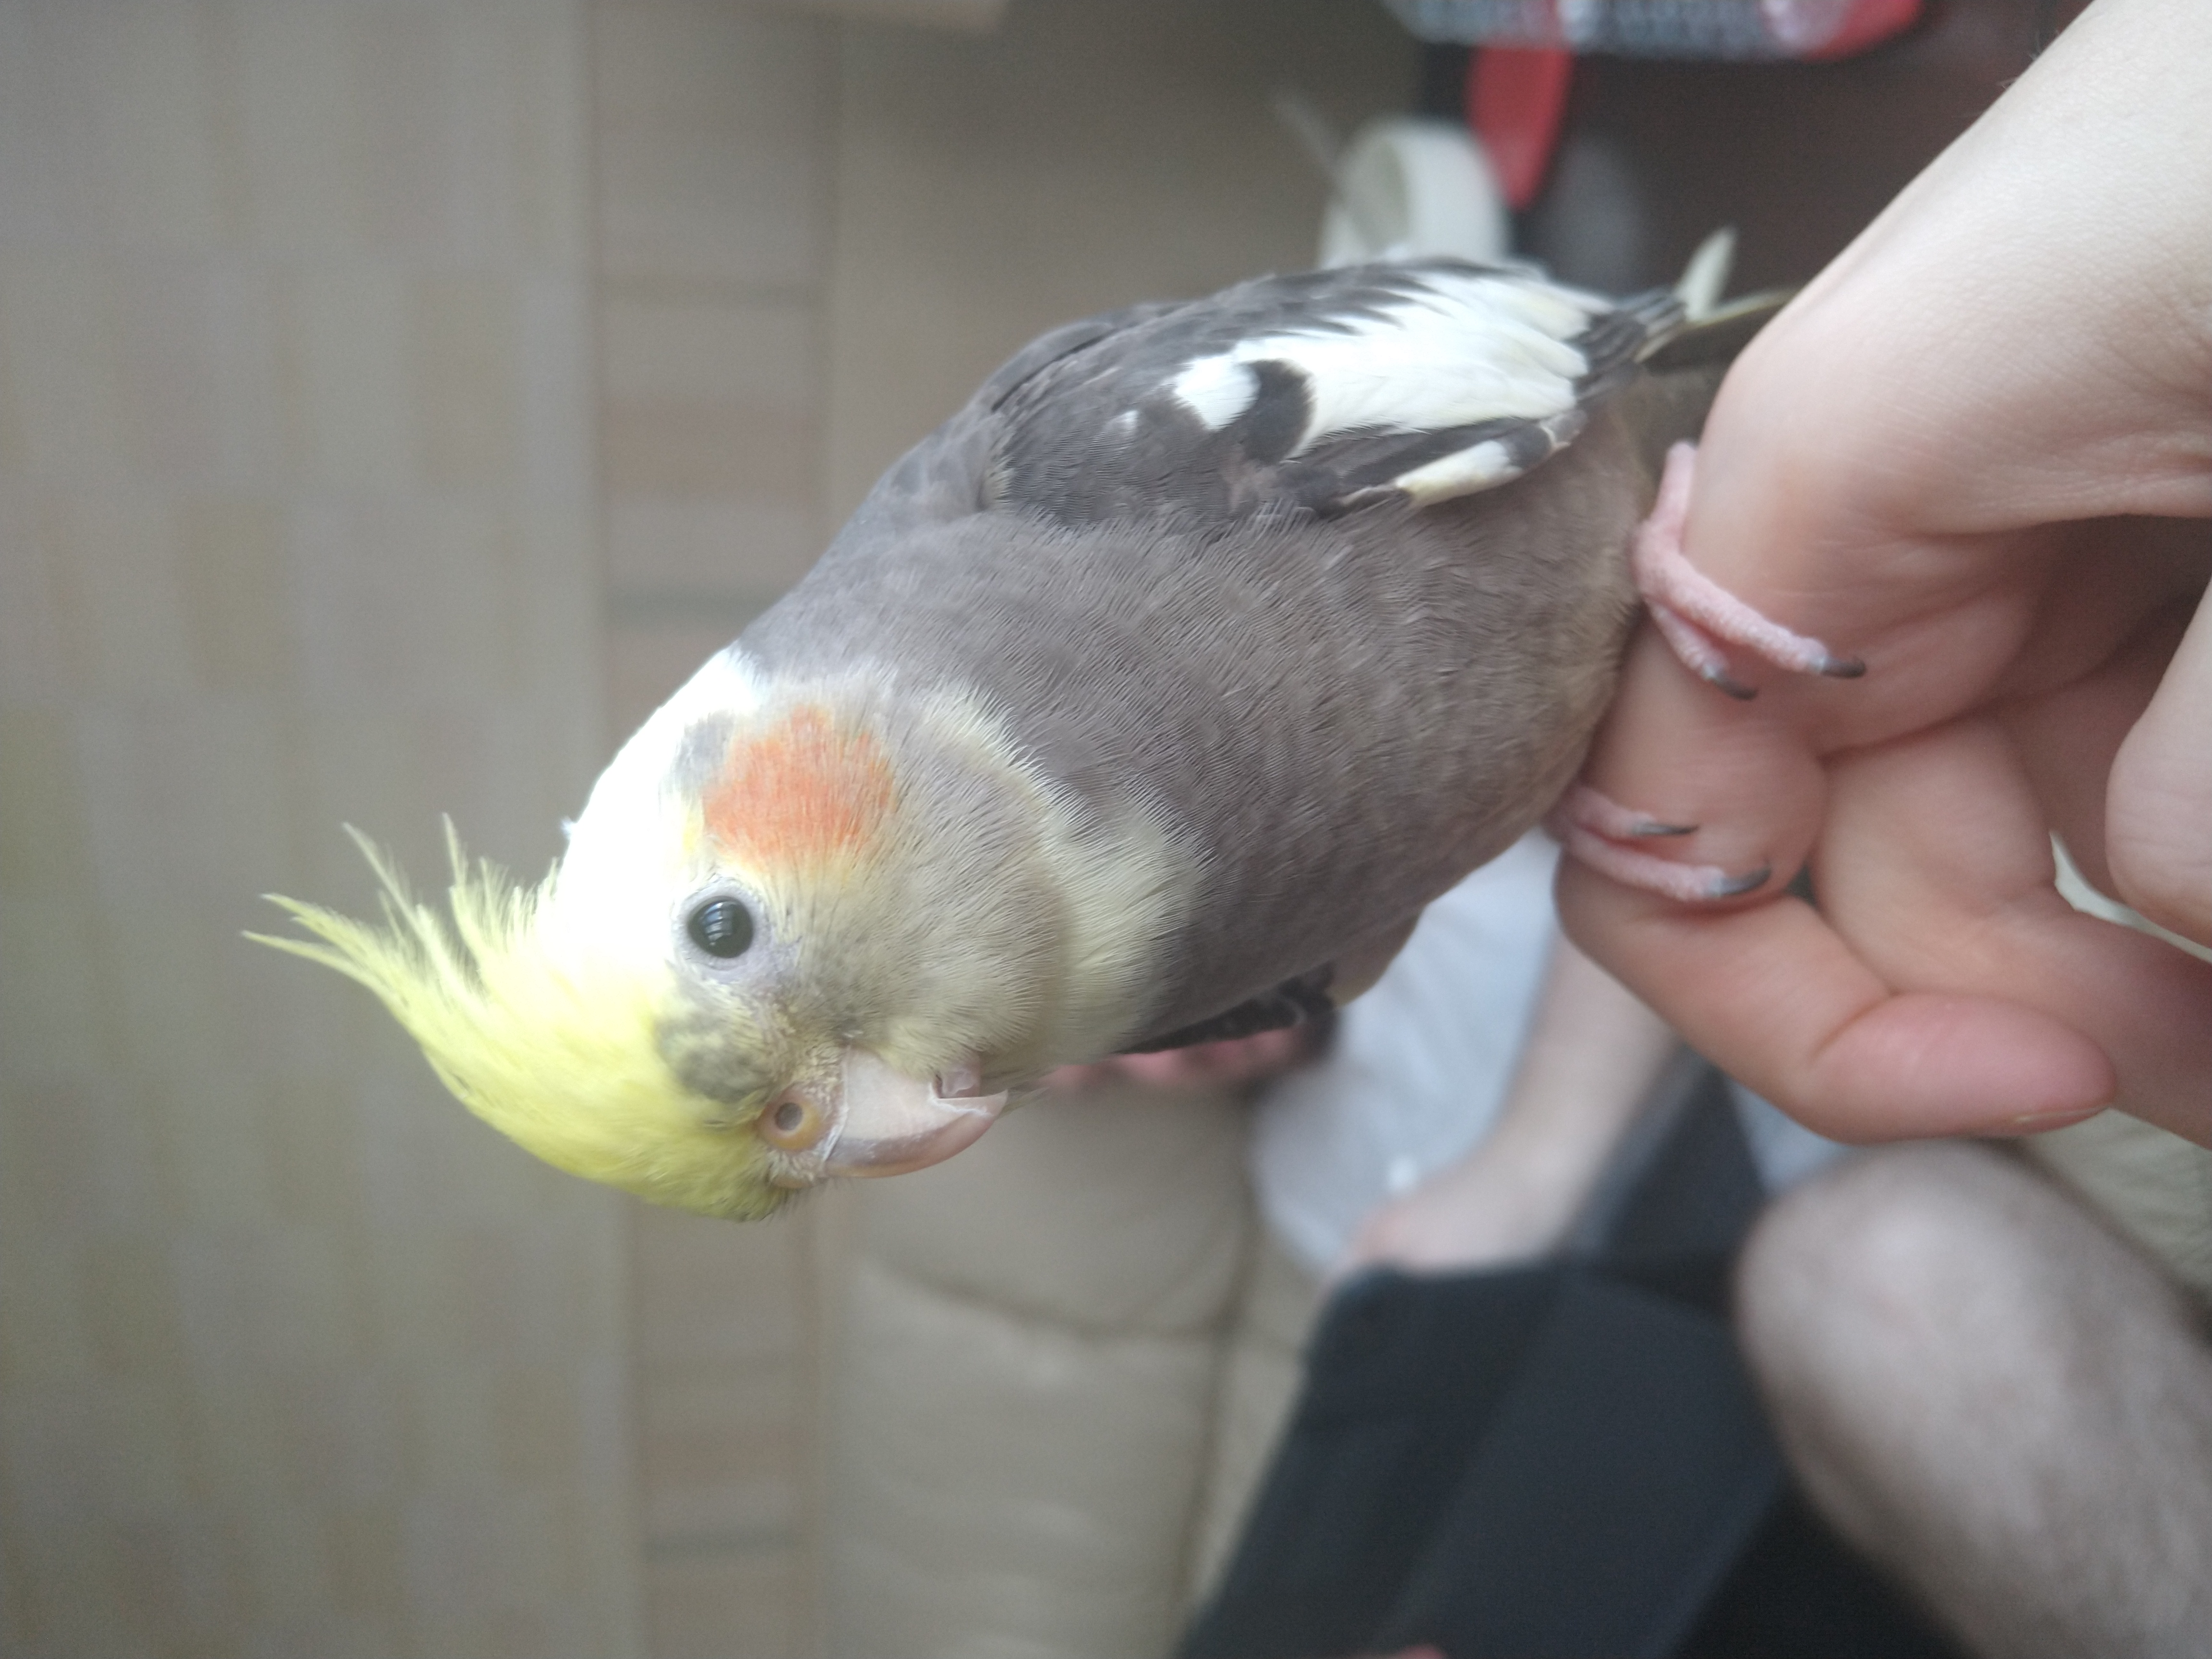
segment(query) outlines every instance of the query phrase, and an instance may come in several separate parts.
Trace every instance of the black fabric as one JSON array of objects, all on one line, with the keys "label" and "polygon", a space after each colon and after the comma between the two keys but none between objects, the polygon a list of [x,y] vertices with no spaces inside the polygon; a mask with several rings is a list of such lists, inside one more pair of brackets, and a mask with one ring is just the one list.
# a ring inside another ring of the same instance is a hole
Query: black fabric
[{"label": "black fabric", "polygon": [[1309,1350],[1306,1386],[1216,1595],[1185,1637],[1182,1659],[1327,1659],[1433,1642],[1452,1659],[1948,1659],[1955,1652],[1837,1542],[1794,1495],[1724,1318],[1728,1264],[1761,1200],[1759,1181],[1718,1074],[1690,1058],[1670,1075],[1638,1142],[1624,1149],[1563,1261],[1443,1278],[1376,1273],[1347,1285],[1326,1308]]},{"label": "black fabric", "polygon": [[1794,1486],[1771,1508],[1674,1659],[1967,1659],[1872,1569],[1840,1545]]}]

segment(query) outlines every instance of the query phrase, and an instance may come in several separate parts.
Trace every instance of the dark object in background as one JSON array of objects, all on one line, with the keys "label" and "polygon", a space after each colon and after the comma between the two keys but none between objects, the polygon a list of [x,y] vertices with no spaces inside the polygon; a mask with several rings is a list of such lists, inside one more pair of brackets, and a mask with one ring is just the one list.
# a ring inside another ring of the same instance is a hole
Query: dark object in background
[{"label": "dark object in background", "polygon": [[[1839,63],[1675,63],[1594,56],[1577,58],[1562,135],[1543,192],[1516,223],[1516,247],[1565,280],[1603,292],[1628,293],[1674,282],[1701,240],[1724,223],[1740,232],[1734,292],[1802,285],[1827,264],[1947,145],[1966,129],[2086,3],[2086,0],[1929,0],[1923,20],[1903,37]],[[1423,48],[1416,103],[1422,113],[1464,118],[1465,49],[1428,45]]]},{"label": "dark object in background", "polygon": [[1719,1074],[1686,1056],[1638,1140],[1624,1149],[1563,1261],[1447,1278],[1372,1273],[1345,1287],[1326,1310],[1310,1348],[1307,1385],[1218,1593],[1186,1638],[1182,1659],[1329,1659],[1433,1642],[1454,1659],[1949,1659],[1956,1651],[1838,1543],[1792,1491],[1725,1320],[1727,1267],[1762,1194]]}]

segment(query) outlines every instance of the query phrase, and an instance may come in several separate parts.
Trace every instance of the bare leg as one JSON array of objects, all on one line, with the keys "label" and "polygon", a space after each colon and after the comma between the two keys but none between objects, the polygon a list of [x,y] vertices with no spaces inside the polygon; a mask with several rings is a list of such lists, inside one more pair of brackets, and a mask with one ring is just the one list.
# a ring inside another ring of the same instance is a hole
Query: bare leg
[{"label": "bare leg", "polygon": [[2155,1270],[2059,1191],[1999,1152],[1957,1144],[1881,1150],[1814,1181],[1770,1210],[1746,1249],[1739,1288],[1741,1334],[1789,1454],[1815,1499],[1848,1538],[1911,1586],[1974,1651],[1994,1659],[2139,1659],[2212,1654],[2212,1350],[2193,1311]]},{"label": "bare leg", "polygon": [[1335,1275],[1380,1264],[1413,1272],[1461,1272],[1547,1255],[1560,1246],[1679,1042],[1670,1028],[1563,936],[1558,937],[1516,1071],[1492,1129],[1468,1154],[1376,1209],[1363,1224]]}]

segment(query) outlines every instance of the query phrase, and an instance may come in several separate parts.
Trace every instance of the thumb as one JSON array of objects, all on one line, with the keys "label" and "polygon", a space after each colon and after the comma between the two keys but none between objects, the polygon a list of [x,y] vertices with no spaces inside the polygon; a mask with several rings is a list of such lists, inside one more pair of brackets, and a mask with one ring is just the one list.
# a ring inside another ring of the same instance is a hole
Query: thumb
[{"label": "thumb", "polygon": [[2212,592],[2207,592],[2150,704],[2122,745],[2111,773],[2107,800],[2107,858],[2122,896],[2148,919],[2202,945],[2212,946]]}]

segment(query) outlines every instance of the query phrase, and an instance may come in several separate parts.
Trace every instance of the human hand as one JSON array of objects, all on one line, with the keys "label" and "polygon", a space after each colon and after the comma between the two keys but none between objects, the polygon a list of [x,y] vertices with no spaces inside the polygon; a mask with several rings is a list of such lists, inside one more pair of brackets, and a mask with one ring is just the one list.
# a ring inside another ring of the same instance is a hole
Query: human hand
[{"label": "human hand", "polygon": [[2151,938],[2074,913],[2052,889],[2049,831],[2060,832],[2088,878],[2182,933],[2212,940],[2212,620],[2187,621],[2212,568],[2212,109],[2200,73],[2212,56],[2212,9],[2182,0],[2103,0],[1751,346],[1731,373],[1706,429],[1686,543],[1698,567],[1765,614],[1866,659],[1867,678],[1846,684],[1767,680],[1756,703],[1731,703],[1691,678],[1645,629],[1589,766],[1594,787],[1664,819],[1707,826],[1675,848],[1694,862],[1793,872],[1809,854],[1820,911],[1790,899],[1692,910],[1563,866],[1561,910],[1573,935],[1716,1061],[1823,1133],[1853,1139],[2047,1127],[2118,1101],[2190,1138],[2212,1143],[2212,969]]}]

